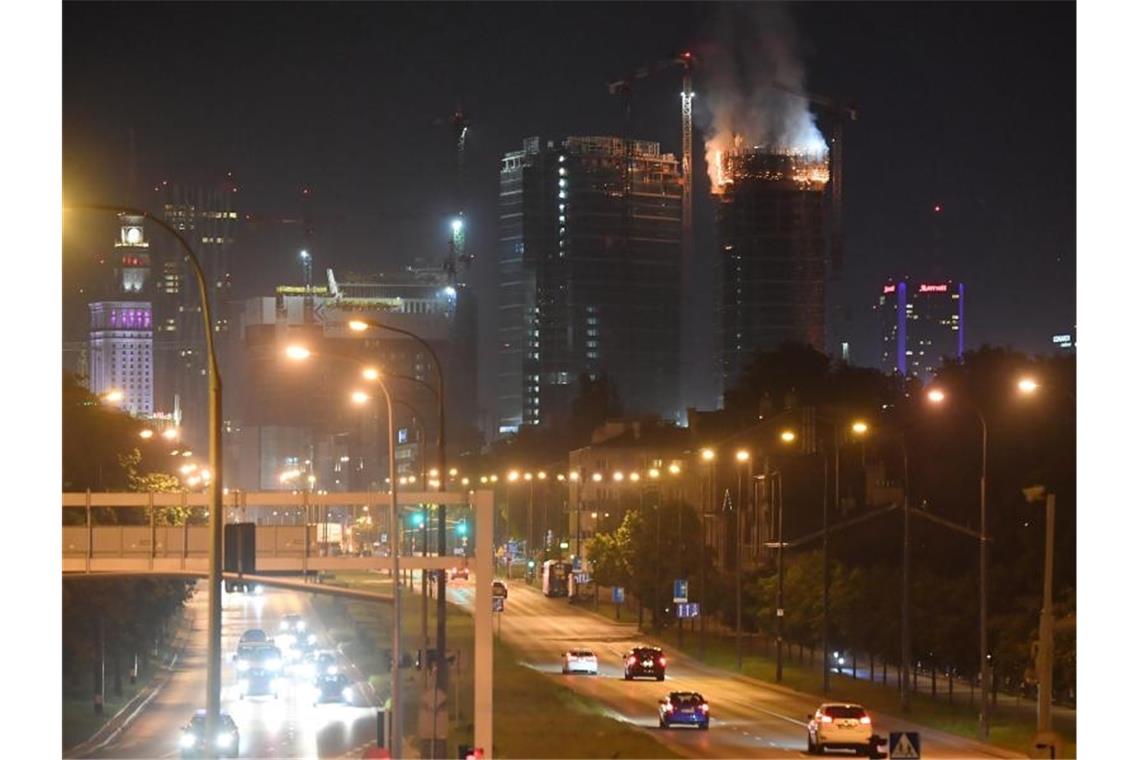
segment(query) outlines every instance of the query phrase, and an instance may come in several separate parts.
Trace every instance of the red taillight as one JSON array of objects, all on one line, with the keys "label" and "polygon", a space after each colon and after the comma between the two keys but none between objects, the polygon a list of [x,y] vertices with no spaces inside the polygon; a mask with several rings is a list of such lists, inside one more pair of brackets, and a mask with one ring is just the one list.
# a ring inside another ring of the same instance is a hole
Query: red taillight
[{"label": "red taillight", "polygon": [[700,705],[700,709],[704,712],[708,712],[709,710],[709,705],[706,703]]},{"label": "red taillight", "polygon": [[869,725],[871,724],[871,720],[869,716],[865,715],[860,718],[860,723],[864,725]]},{"label": "red taillight", "polygon": [[663,656],[659,658],[659,664],[663,666],[666,664],[666,660]]},{"label": "red taillight", "polygon": [[820,721],[823,723],[830,723],[834,721],[831,716],[825,714],[820,716]]},{"label": "red taillight", "polygon": [[673,706],[670,702],[669,704],[666,704],[665,708],[667,712],[672,712],[673,710]]},{"label": "red taillight", "polygon": [[630,656],[627,661],[629,665],[635,665],[637,662],[637,658],[634,656]]}]

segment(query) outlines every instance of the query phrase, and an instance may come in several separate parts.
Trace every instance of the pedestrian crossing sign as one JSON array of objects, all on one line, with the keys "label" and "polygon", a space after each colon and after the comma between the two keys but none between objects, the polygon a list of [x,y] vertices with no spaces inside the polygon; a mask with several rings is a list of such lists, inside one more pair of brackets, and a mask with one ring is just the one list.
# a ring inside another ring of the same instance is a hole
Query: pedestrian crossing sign
[{"label": "pedestrian crossing sign", "polygon": [[891,732],[890,736],[888,757],[892,760],[920,760],[920,736],[918,732]]}]

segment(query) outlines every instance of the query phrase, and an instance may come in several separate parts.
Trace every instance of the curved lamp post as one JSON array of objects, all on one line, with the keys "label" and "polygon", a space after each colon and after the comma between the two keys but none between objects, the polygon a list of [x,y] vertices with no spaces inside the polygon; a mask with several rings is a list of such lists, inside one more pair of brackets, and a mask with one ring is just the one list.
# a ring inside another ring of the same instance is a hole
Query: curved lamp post
[{"label": "curved lamp post", "polygon": [[223,515],[222,508],[223,478],[222,447],[222,387],[213,338],[213,323],[204,272],[196,255],[185,239],[172,227],[163,220],[146,211],[125,206],[101,204],[73,204],[68,209],[101,211],[138,216],[151,221],[174,237],[192,266],[197,284],[204,326],[208,363],[209,400],[208,423],[210,472],[214,473],[209,483],[209,537],[208,640],[206,713],[206,736],[215,736],[219,727],[221,700],[221,637],[222,607],[221,603]]}]

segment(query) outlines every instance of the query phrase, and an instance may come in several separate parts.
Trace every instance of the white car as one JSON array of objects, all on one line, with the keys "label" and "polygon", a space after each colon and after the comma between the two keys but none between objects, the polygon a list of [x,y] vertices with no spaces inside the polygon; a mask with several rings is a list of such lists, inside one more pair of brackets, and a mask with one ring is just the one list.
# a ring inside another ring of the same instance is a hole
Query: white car
[{"label": "white car", "polygon": [[861,705],[849,703],[823,703],[813,715],[808,715],[807,737],[807,750],[809,754],[821,754],[828,749],[847,749],[874,754],[878,748],[872,744],[873,728],[871,717]]},{"label": "white car", "polygon": [[564,653],[562,659],[562,673],[565,674],[575,673],[598,674],[598,660],[596,655],[590,650],[571,650]]}]

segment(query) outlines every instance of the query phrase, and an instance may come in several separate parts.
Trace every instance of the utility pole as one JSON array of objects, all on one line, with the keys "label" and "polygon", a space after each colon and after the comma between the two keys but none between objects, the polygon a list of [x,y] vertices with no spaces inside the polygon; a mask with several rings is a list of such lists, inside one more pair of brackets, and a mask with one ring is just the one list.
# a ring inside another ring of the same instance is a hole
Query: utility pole
[{"label": "utility pole", "polygon": [[1043,604],[1041,612],[1038,657],[1038,732],[1052,731],[1052,718],[1051,709],[1053,674],[1053,650],[1054,644],[1053,621],[1053,574],[1055,519],[1055,494],[1049,493],[1046,497],[1046,519],[1045,562],[1043,588]]},{"label": "utility pole", "polygon": [[822,532],[822,631],[823,665],[822,690],[825,695],[829,693],[830,679],[829,646],[828,632],[829,614],[829,526],[828,503],[828,472],[826,452],[821,447],[822,475]]},{"label": "utility pole", "polygon": [[900,630],[901,636],[900,669],[901,681],[900,706],[903,713],[910,712],[910,665],[911,661],[909,579],[910,569],[910,521],[909,498],[909,478],[908,457],[905,439],[905,435],[900,435],[903,457],[903,528],[901,609],[901,623]]}]

